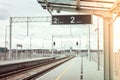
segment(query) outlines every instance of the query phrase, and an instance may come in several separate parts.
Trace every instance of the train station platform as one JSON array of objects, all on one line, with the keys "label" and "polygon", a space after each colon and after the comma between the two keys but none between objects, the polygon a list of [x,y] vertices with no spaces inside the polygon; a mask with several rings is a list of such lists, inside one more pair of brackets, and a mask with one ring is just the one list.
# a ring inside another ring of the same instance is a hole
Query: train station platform
[{"label": "train station platform", "polygon": [[17,63],[19,63],[26,62],[39,60],[51,58],[53,57],[39,57],[37,58],[33,58],[23,59],[13,60],[1,61],[0,60],[0,65],[12,64]]},{"label": "train station platform", "polygon": [[97,68],[97,64],[93,61],[89,62],[89,60],[85,57],[83,57],[83,79],[81,79],[81,57],[76,57],[67,62],[61,65],[54,69],[42,76],[35,80],[104,80],[103,73],[103,68],[101,65],[101,70],[98,71]]}]

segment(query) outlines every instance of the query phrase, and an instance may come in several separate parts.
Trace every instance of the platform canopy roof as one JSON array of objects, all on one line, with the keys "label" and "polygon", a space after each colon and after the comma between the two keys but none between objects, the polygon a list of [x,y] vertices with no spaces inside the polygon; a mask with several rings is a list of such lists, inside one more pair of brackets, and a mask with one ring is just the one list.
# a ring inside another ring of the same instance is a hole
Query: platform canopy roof
[{"label": "platform canopy roof", "polygon": [[114,14],[112,13],[117,14],[119,14],[120,12],[120,0],[37,0],[40,5],[45,9],[47,9],[50,13],[54,10],[55,10],[59,13],[61,11],[77,12],[85,14],[88,13],[100,16],[109,15]]}]

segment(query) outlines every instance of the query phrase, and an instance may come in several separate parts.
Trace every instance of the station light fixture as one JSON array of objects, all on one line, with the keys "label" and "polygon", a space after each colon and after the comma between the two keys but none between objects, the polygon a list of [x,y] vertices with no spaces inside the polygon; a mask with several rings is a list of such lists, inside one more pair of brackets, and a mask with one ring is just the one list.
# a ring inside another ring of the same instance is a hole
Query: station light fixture
[{"label": "station light fixture", "polygon": [[76,42],[76,46],[78,46],[78,42]]}]

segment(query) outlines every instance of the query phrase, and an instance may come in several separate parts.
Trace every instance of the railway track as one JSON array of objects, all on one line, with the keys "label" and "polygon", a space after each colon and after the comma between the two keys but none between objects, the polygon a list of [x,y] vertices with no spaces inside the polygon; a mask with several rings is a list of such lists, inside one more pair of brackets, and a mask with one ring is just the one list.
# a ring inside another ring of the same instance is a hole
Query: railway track
[{"label": "railway track", "polygon": [[53,58],[35,61],[29,62],[19,63],[15,64],[7,65],[0,66],[0,80],[34,80],[44,74],[50,70],[54,69],[55,67],[73,58],[74,57],[65,57],[63,58],[57,59]]}]

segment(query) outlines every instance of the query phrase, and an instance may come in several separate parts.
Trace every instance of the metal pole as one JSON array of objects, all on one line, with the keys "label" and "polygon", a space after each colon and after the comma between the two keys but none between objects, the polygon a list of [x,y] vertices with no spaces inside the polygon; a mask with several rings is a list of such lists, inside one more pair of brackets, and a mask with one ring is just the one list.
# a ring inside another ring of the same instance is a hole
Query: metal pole
[{"label": "metal pole", "polygon": [[5,53],[7,49],[6,48],[7,45],[6,44],[7,39],[6,41],[7,38],[7,26],[5,26]]},{"label": "metal pole", "polygon": [[31,42],[32,38],[32,35],[30,35],[30,59],[32,56],[31,57],[32,49],[31,51],[32,44],[32,40]]},{"label": "metal pole", "polygon": [[81,35],[80,38],[80,49],[79,53],[81,53]]},{"label": "metal pole", "polygon": [[43,43],[42,44],[43,50],[42,51],[44,57],[44,40],[43,38]]},{"label": "metal pole", "polygon": [[89,61],[91,61],[91,57],[90,48],[90,24],[89,26],[89,38],[88,42],[89,46],[88,49]]},{"label": "metal pole", "polygon": [[80,8],[80,0],[76,0],[76,6],[77,4],[76,9],[79,10]]},{"label": "metal pole", "polygon": [[71,26],[70,24],[70,37],[72,35],[72,31]]},{"label": "metal pole", "polygon": [[10,23],[9,36],[9,50],[8,59],[11,60],[11,55],[12,43],[12,17],[10,17]]},{"label": "metal pole", "polygon": [[7,57],[7,26],[5,26],[5,61]]},{"label": "metal pole", "polygon": [[[62,44],[62,40],[61,43],[61,50],[63,50],[62,47],[63,49]],[[62,53],[61,54],[62,56]]]},{"label": "metal pole", "polygon": [[24,57],[22,51],[23,50],[23,46],[21,46],[21,55],[23,59]]},{"label": "metal pole", "polygon": [[27,36],[29,36],[29,17],[27,17]]},{"label": "metal pole", "polygon": [[97,45],[98,43],[97,47],[98,51],[97,49],[98,59],[98,70],[100,70],[100,59],[99,46],[99,18],[97,16],[97,29],[98,27],[97,32]]},{"label": "metal pole", "polygon": [[18,49],[17,48],[17,44],[16,46],[16,58],[17,60]]},{"label": "metal pole", "polygon": [[54,35],[52,35],[52,57],[53,55],[53,39]]},{"label": "metal pole", "polygon": [[32,47],[31,40],[31,35],[30,38],[30,51],[31,49],[31,45]]}]

